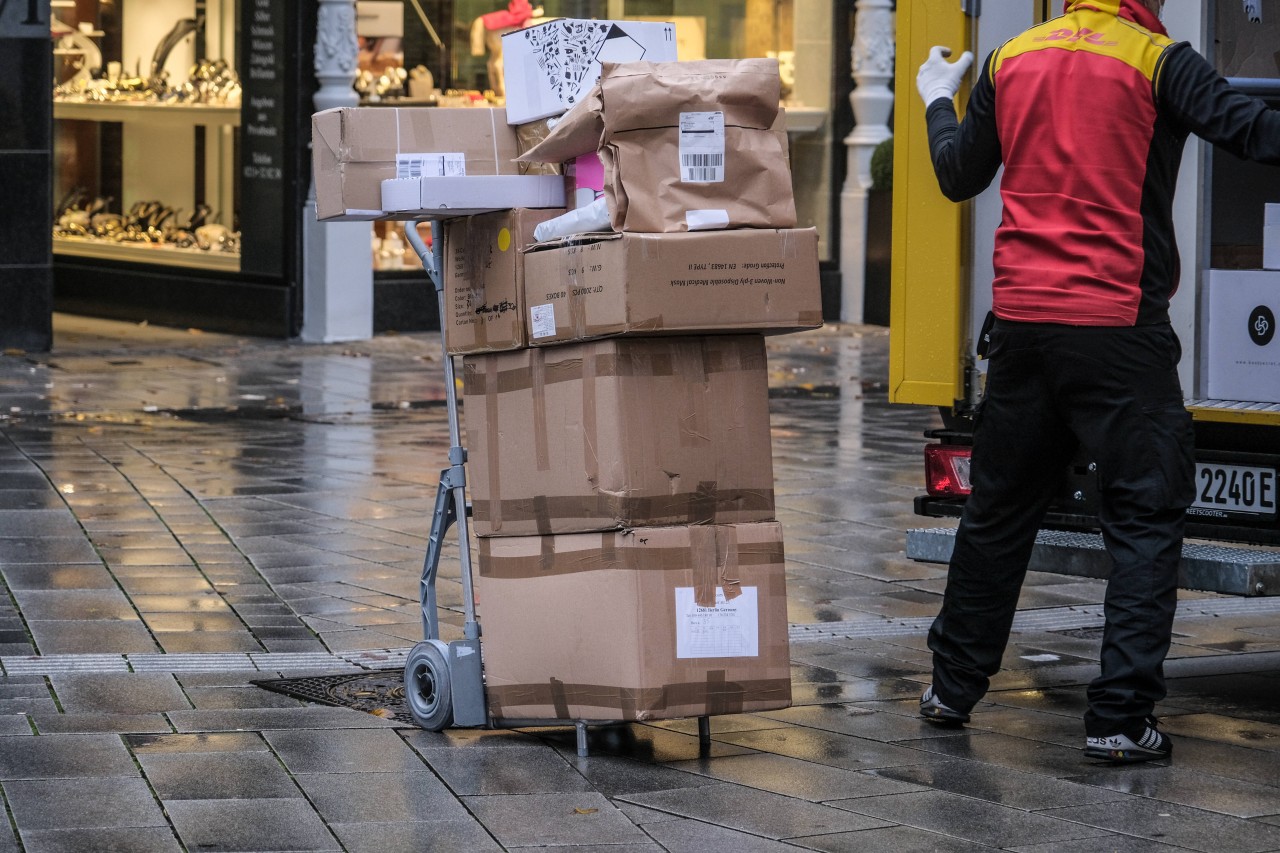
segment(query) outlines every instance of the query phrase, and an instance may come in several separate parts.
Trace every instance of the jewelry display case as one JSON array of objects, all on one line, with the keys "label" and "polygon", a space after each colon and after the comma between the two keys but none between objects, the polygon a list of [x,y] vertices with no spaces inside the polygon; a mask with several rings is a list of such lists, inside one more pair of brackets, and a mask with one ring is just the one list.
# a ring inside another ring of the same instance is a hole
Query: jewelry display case
[{"label": "jewelry display case", "polygon": [[303,215],[310,179],[309,147],[316,33],[315,12],[288,0],[52,0],[52,231],[55,310],[138,322],[290,338],[302,327]]},{"label": "jewelry display case", "polygon": [[51,28],[54,39],[54,202],[53,249],[56,256],[234,272],[240,271],[237,164],[242,93],[235,60],[236,2],[229,0],[53,0]]}]

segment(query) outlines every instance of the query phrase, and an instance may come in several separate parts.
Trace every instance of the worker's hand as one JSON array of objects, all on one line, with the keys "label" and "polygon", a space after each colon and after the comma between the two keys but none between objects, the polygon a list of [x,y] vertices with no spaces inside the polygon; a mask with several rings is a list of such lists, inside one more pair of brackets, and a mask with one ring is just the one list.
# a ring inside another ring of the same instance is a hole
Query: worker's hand
[{"label": "worker's hand", "polygon": [[953,64],[945,58],[951,55],[951,49],[944,46],[933,46],[930,51],[928,59],[922,64],[918,72],[916,82],[918,90],[927,107],[940,97],[950,100],[955,96],[960,84],[973,62],[973,54],[967,50]]}]

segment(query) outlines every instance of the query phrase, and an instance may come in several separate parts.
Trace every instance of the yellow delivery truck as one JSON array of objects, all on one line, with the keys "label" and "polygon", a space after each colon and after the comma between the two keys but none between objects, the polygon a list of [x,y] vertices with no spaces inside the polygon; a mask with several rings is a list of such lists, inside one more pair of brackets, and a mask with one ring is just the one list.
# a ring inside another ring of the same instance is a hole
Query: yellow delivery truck
[{"label": "yellow delivery truck", "polygon": [[[1280,168],[1245,162],[1191,137],[1186,146],[1173,213],[1183,269],[1170,314],[1185,351],[1179,372],[1196,427],[1197,498],[1190,511],[1181,583],[1186,587],[1247,595],[1280,594],[1280,336],[1273,333],[1280,314],[1280,268],[1280,229]],[[990,51],[1025,28],[1063,13],[1060,0],[899,0],[897,13],[890,386],[891,402],[937,407],[943,426],[929,432],[925,452],[926,493],[916,499],[916,513],[930,518],[958,517],[966,495],[973,414],[983,392],[985,366],[976,354],[976,340],[991,303],[992,242],[1001,211],[997,182],[973,201],[954,205],[941,195],[930,163],[924,111],[913,81],[932,44],[975,53],[974,75]],[[1164,22],[1173,38],[1192,42],[1237,87],[1280,107],[1280,9],[1232,0],[1187,0],[1165,6]],[[1082,452],[1062,476],[1060,493],[1038,541],[1032,569],[1105,577],[1109,565],[1096,532],[1096,484],[1089,458]],[[934,526],[908,533],[907,555],[924,560],[947,560],[954,529]],[[968,88],[957,99],[962,112]]]}]

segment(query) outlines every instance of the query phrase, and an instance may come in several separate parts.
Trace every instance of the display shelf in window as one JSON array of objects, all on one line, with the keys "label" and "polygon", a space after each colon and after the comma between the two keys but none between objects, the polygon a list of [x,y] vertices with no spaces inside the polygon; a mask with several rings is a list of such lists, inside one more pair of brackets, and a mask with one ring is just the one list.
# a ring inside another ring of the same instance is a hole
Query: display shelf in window
[{"label": "display shelf in window", "polygon": [[215,270],[233,272],[239,270],[239,252],[185,248],[159,243],[140,242],[134,243],[115,243],[103,240],[72,237],[55,237],[53,243],[55,253],[64,256],[123,262],[146,263],[157,263],[185,268]]},{"label": "display shelf in window", "polygon": [[53,106],[54,119],[79,120],[105,122],[144,122],[153,126],[222,125],[236,127],[240,126],[241,112],[239,104],[232,105],[189,103],[168,104],[139,101],[100,102],[55,100]]},{"label": "display shelf in window", "polygon": [[233,0],[155,0],[120,3],[84,1],[58,8],[53,34],[56,48],[53,98],[55,171],[54,256],[236,273],[241,269],[238,226],[240,134],[242,90],[235,68],[237,5]]}]

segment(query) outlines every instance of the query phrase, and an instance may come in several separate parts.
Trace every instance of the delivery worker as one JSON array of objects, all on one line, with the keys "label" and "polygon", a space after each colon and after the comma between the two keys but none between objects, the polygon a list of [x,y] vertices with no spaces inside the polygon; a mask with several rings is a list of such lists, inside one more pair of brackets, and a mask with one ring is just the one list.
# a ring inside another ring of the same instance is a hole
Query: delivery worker
[{"label": "delivery worker", "polygon": [[985,397],[976,416],[969,497],[957,532],[943,603],[929,634],[934,676],[919,705],[926,720],[964,724],[1000,666],[1037,530],[1078,442],[1096,463],[1101,502],[1099,521],[1113,567],[1107,586],[1100,675],[1087,688],[1085,755],[1119,763],[1171,757],[1170,737],[1158,731],[1153,706],[1167,694],[1162,666],[1170,644],[1185,511],[1194,498],[1193,434],[1176,370],[1182,350],[1169,321],[1168,304],[1180,275],[1170,207],[1184,140],[1192,132],[1242,158],[1280,164],[1280,113],[1234,90],[1188,44],[1171,41],[1160,20],[1164,0],[1068,0],[1064,15],[1030,29],[991,52],[975,82],[961,123],[952,100],[973,59],[969,52],[950,64],[948,48],[934,47],[916,79],[926,110],[931,157],[942,192],[953,201],[967,200],[987,188],[1002,164],[1002,220],[995,235],[993,297]]}]

